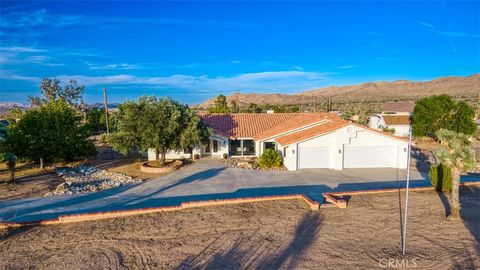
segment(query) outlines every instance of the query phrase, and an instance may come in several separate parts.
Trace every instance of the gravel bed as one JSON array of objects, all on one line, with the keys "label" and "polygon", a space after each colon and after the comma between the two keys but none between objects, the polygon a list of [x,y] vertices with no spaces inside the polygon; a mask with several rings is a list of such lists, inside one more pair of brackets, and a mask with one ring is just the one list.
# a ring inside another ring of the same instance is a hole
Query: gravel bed
[{"label": "gravel bed", "polygon": [[61,167],[56,169],[56,173],[66,181],[56,187],[56,189],[45,194],[45,196],[52,196],[67,195],[100,191],[126,185],[139,183],[143,181],[142,179],[129,177],[130,176],[119,173],[115,173],[100,169],[90,165],[83,164],[75,167]]}]

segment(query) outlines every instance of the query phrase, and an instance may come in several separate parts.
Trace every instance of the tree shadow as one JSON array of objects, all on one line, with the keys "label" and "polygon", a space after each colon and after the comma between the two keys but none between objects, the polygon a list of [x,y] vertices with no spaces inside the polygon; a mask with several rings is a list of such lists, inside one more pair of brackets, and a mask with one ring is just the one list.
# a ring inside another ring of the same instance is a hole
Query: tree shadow
[{"label": "tree shadow", "polygon": [[411,151],[411,155],[412,159],[415,163],[415,166],[418,171],[422,173],[428,173],[431,165],[430,156],[426,153],[420,149],[414,146],[412,146]]},{"label": "tree shadow", "polygon": [[30,230],[38,226],[36,225],[25,225],[18,227],[8,228],[1,230],[0,231],[0,241],[4,241],[8,239],[17,235],[25,233]]},{"label": "tree shadow", "polygon": [[182,261],[175,269],[179,270],[188,269],[252,269],[255,264],[257,269],[277,269],[281,267],[288,269],[295,268],[303,253],[313,244],[320,229],[322,221],[319,213],[313,213],[311,212],[304,215],[297,226],[292,241],[282,249],[271,251],[271,241],[266,244],[260,244],[251,240],[256,235],[242,235],[231,245],[226,249],[218,245],[223,236],[220,236],[204,248],[201,252]]},{"label": "tree shadow", "polygon": [[176,187],[182,185],[198,181],[202,181],[207,180],[217,175],[226,168],[222,167],[220,168],[214,168],[199,172],[193,174],[189,176],[183,178],[179,180],[161,188],[154,191],[146,194],[124,202],[126,204],[139,202],[147,198],[153,197],[159,194]]},{"label": "tree shadow", "polygon": [[461,195],[460,198],[461,205],[460,214],[462,218],[463,222],[465,226],[470,232],[475,239],[477,243],[477,250],[480,251],[480,187],[476,186],[464,186],[460,188]]},{"label": "tree shadow", "polygon": [[451,213],[451,206],[448,198],[445,193],[444,193],[440,191],[436,191],[440,199],[445,210],[445,217],[449,216]]},{"label": "tree shadow", "polygon": [[[321,216],[318,212],[316,213],[311,212],[304,215],[295,232],[294,239],[283,249],[267,257],[258,264],[257,269],[277,269],[282,267],[289,269],[295,268],[301,258],[301,256],[314,242],[321,228],[322,221]],[[287,263],[286,267],[283,266]]]},{"label": "tree shadow", "polygon": [[[249,249],[249,237],[241,236],[228,248],[221,252],[222,247],[217,244],[222,237],[217,238],[201,251],[199,254],[189,257],[180,263],[181,264],[174,269],[180,270],[195,269],[244,269],[247,262],[257,251],[254,249]],[[213,251],[213,254],[208,254]]]}]

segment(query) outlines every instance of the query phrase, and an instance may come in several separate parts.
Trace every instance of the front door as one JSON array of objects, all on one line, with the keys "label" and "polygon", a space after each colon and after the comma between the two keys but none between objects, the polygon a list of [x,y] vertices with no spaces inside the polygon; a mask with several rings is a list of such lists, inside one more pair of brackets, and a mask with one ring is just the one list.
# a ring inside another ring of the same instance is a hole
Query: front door
[{"label": "front door", "polygon": [[218,151],[218,141],[217,140],[213,140],[213,153],[217,153]]},{"label": "front door", "polygon": [[210,142],[209,140],[208,144],[204,145],[204,155],[209,156],[207,155],[211,155],[211,149]]}]

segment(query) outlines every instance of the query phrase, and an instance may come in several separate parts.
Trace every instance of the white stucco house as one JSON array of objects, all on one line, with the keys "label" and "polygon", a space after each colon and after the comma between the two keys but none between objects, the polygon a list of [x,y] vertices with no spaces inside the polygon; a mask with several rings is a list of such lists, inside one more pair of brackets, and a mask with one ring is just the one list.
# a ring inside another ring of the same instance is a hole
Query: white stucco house
[{"label": "white stucco house", "polygon": [[[265,149],[270,148],[277,150],[283,157],[285,167],[289,170],[295,170],[317,168],[326,168],[340,170],[347,168],[407,168],[407,151],[408,143],[406,139],[344,120],[334,113],[267,113],[259,114],[241,113],[239,114],[201,114],[202,119],[213,131],[209,144],[196,147],[192,152],[180,150],[172,151],[167,154],[167,158],[189,158],[196,154],[202,157],[222,158],[224,154],[231,157],[259,157]],[[149,151],[149,160],[158,158],[153,151]]]},{"label": "white stucco house", "polygon": [[414,106],[414,102],[394,102],[392,103],[386,103],[382,108],[382,112],[371,115],[368,123],[369,127],[377,130],[392,129],[394,130],[394,135],[399,136],[408,137],[411,127],[411,116],[413,112]]}]

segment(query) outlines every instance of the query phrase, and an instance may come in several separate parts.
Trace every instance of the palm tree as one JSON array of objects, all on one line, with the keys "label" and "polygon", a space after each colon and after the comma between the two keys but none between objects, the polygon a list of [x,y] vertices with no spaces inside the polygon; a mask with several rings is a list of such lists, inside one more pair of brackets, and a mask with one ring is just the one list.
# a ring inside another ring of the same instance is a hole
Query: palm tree
[{"label": "palm tree", "polygon": [[444,129],[441,129],[436,132],[436,136],[439,141],[441,146],[436,150],[435,155],[438,161],[443,165],[451,168],[452,176],[451,207],[451,213],[448,219],[460,220],[460,209],[459,192],[460,172],[470,169],[475,168],[475,159],[471,143],[467,135],[453,131]]}]

